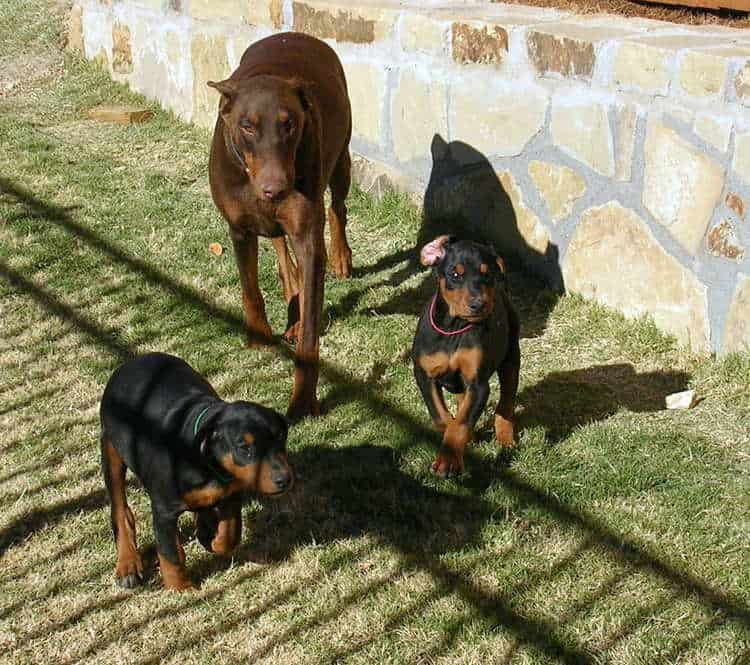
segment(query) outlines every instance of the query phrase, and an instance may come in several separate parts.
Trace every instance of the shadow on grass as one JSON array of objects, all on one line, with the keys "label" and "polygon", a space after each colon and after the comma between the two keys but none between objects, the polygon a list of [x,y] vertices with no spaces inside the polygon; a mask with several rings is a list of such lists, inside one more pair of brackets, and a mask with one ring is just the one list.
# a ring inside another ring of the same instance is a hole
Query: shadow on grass
[{"label": "shadow on grass", "polygon": [[84,511],[98,510],[108,505],[107,498],[103,489],[81,496],[77,496],[30,511],[16,518],[0,531],[0,559],[9,546],[15,542],[25,539],[42,529],[53,526],[71,516]]},{"label": "shadow on grass", "polygon": [[[585,648],[557,635],[561,622],[525,616],[515,609],[509,591],[493,592],[451,568],[440,556],[473,543],[490,515],[487,503],[476,495],[458,497],[426,488],[399,469],[399,457],[389,449],[368,446],[338,450],[319,447],[301,450],[294,461],[303,476],[295,509],[284,512],[281,505],[260,515],[250,550],[264,546],[270,528],[282,538],[270,546],[282,557],[298,545],[369,533],[402,551],[403,564],[429,573],[440,587],[459,595],[489,625],[508,630],[516,640],[565,663],[592,663],[596,660]],[[574,507],[521,479],[510,468],[494,467],[476,489],[499,483],[519,504],[537,507],[564,528],[574,532],[634,570],[651,574],[672,590],[750,628],[750,610],[743,599],[717,589],[690,572],[668,562],[651,547],[613,529],[585,509]],[[207,301],[202,293],[175,282],[165,273],[132,256],[70,218],[69,212],[44,203],[6,179],[0,179],[0,186],[36,216],[61,227],[91,247],[180,299],[186,307],[198,308],[204,316],[217,317],[233,329],[242,330],[241,318]],[[38,284],[6,265],[0,265],[0,276],[51,313],[73,324],[118,361],[132,355],[132,348],[114,339],[112,332],[65,304]],[[585,384],[588,377],[607,387],[609,399],[648,410],[655,401],[636,395],[643,385],[652,396],[661,380],[628,374],[627,366],[617,366],[615,371],[593,368],[573,376],[549,376],[544,390],[525,392],[524,400],[543,400],[548,389],[568,390],[571,383]],[[328,381],[364,403],[379,416],[397,424],[411,435],[415,444],[432,438],[431,430],[362,381],[355,380],[329,362],[321,362],[321,373]],[[0,557],[11,543],[28,537],[44,526],[53,526],[75,512],[102,509],[106,503],[103,490],[40,508],[18,518],[0,533]],[[298,591],[304,580],[284,588],[239,618],[228,618],[173,644],[146,662],[158,662],[163,655],[189,648],[219,631],[246,624]],[[204,593],[173,608],[162,608],[147,618],[117,627],[121,636],[205,600]],[[312,623],[333,620],[346,608],[367,596],[367,587],[347,597]],[[114,635],[85,648],[88,656],[119,637]],[[451,644],[461,629],[461,619],[447,633],[445,644]],[[634,633],[647,618],[636,613],[627,631]],[[611,412],[596,399],[589,413]],[[544,421],[543,407],[530,406],[532,416]],[[291,350],[279,345],[274,351],[291,360]],[[678,376],[665,378],[664,389],[681,381]],[[290,637],[287,631],[271,638],[277,644]],[[387,585],[391,579],[387,576],[373,582],[372,587]],[[471,452],[467,457],[468,464],[482,465]],[[351,563],[351,557],[346,557],[328,570]],[[74,614],[63,623],[68,627],[78,620]],[[563,421],[560,431],[575,426],[571,421]]]},{"label": "shadow on grass", "polygon": [[583,425],[608,418],[623,407],[633,412],[653,412],[665,409],[665,398],[668,394],[686,389],[690,375],[682,371],[661,371],[638,373],[629,363],[600,365],[568,371],[550,373],[539,382],[524,389],[518,396],[518,404],[525,407],[519,421],[519,428],[541,425],[545,430],[547,441],[556,443],[564,439],[575,429]]}]

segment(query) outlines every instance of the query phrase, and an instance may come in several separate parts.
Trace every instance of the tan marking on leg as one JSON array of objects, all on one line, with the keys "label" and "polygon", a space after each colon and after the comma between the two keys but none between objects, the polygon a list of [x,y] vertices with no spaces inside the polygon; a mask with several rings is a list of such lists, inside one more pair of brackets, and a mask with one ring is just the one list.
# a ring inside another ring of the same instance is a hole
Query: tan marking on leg
[{"label": "tan marking on leg", "polygon": [[438,419],[435,423],[436,428],[441,432],[445,430],[445,429],[453,418],[446,406],[441,388],[437,384],[433,382],[431,388],[431,397],[438,414]]},{"label": "tan marking on leg", "polygon": [[503,448],[511,448],[515,446],[514,431],[514,425],[512,421],[496,414],[494,422],[495,435],[497,443]]},{"label": "tan marking on leg", "polygon": [[166,590],[183,591],[192,591],[196,588],[187,576],[184,566],[184,552],[179,545],[178,550],[182,563],[175,565],[159,553],[159,563],[164,586]]},{"label": "tan marking on leg", "polygon": [[283,295],[286,302],[289,303],[292,298],[299,293],[299,279],[298,268],[289,251],[285,236],[273,238],[272,242],[277,254],[279,275],[282,286]]},{"label": "tan marking on leg", "polygon": [[495,434],[498,444],[505,449],[515,446],[514,416],[515,402],[519,378],[518,373],[518,367],[506,365],[501,368],[499,373],[501,389],[501,396],[495,410]]},{"label": "tan marking on leg", "polygon": [[[340,203],[337,211],[332,205],[328,211],[328,216],[330,235],[331,236],[329,259],[335,275],[339,278],[347,278],[351,276],[352,264],[352,253],[347,240],[345,232],[346,206]],[[343,217],[344,223],[341,222]]]},{"label": "tan marking on leg", "polygon": [[240,541],[241,533],[241,515],[220,520],[216,530],[216,534],[211,543],[211,551],[220,555],[228,555],[234,550]]},{"label": "tan marking on leg", "polygon": [[[109,468],[110,481],[111,517],[116,529],[117,564],[115,570],[115,575],[118,581],[134,576],[141,580],[143,573],[143,563],[137,549],[135,518],[126,500],[125,481],[125,467],[123,459],[110,441],[106,441],[104,445],[106,458],[105,462]],[[128,580],[129,585],[134,580]]]}]

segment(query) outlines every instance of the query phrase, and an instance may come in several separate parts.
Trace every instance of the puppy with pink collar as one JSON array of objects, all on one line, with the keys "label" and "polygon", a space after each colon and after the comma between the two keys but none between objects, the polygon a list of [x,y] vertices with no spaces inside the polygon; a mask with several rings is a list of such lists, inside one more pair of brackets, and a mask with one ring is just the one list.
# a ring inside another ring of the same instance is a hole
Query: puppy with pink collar
[{"label": "puppy with pink collar", "polygon": [[[490,246],[468,240],[459,240],[443,235],[426,244],[420,253],[421,265],[433,268],[437,279],[437,291],[425,306],[419,321],[412,349],[415,378],[434,424],[442,434],[442,444],[431,471],[443,479],[462,473],[465,446],[472,440],[476,423],[485,407],[489,396],[489,379],[497,372],[500,381],[501,395],[495,410],[495,437],[501,449],[511,448],[515,445],[514,412],[520,365],[519,320],[511,302],[505,278],[505,264]],[[457,395],[456,415],[451,414],[444,400],[443,389]]]}]

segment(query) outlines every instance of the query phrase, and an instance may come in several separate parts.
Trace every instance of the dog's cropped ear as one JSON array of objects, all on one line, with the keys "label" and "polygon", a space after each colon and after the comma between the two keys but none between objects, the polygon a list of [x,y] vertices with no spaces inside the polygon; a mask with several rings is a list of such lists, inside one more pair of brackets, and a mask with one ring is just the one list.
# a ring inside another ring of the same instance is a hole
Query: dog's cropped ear
[{"label": "dog's cropped ear", "polygon": [[216,82],[208,80],[207,85],[217,90],[222,96],[220,106],[220,113],[227,113],[230,109],[233,102],[237,95],[237,82],[231,79],[225,79],[227,80]]},{"label": "dog's cropped ear", "polygon": [[447,235],[441,235],[424,245],[420,252],[420,261],[423,266],[430,267],[437,265],[441,262],[445,255],[445,247],[455,239],[451,236]]},{"label": "dog's cropped ear", "polygon": [[307,111],[311,109],[313,105],[313,101],[314,83],[296,78],[292,78],[289,82],[295,92],[298,96],[304,110]]}]

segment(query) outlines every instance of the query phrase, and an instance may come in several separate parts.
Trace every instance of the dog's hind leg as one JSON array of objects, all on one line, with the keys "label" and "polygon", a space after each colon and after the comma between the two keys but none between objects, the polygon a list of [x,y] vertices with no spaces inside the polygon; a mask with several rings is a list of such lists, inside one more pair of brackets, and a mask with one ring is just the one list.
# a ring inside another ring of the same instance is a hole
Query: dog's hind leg
[{"label": "dog's hind leg", "polygon": [[328,211],[328,215],[331,243],[329,255],[331,265],[336,276],[340,278],[347,278],[351,276],[352,266],[352,253],[346,236],[347,210],[345,202],[348,195],[351,181],[351,158],[347,147],[342,152],[334,168],[329,184],[331,192],[331,206]]},{"label": "dog's hind leg", "polygon": [[277,254],[279,275],[282,287],[284,298],[287,303],[287,325],[283,337],[288,343],[294,343],[299,334],[300,320],[299,295],[299,287],[300,279],[299,270],[287,246],[286,236],[271,239]]},{"label": "dog's hind leg", "polygon": [[111,523],[117,551],[117,563],[115,571],[116,583],[123,588],[133,588],[142,582],[143,572],[143,565],[142,560],[137,550],[135,520],[132,512],[127,503],[125,478],[126,474],[126,466],[120,454],[114,447],[108,436],[103,432],[101,438],[101,462],[105,483],[111,506]]},{"label": "dog's hind leg", "polygon": [[520,353],[517,340],[511,342],[512,346],[498,371],[501,395],[495,410],[495,420],[494,425],[496,441],[501,448],[511,448],[515,446],[515,438],[514,415],[516,395],[519,381]]}]

